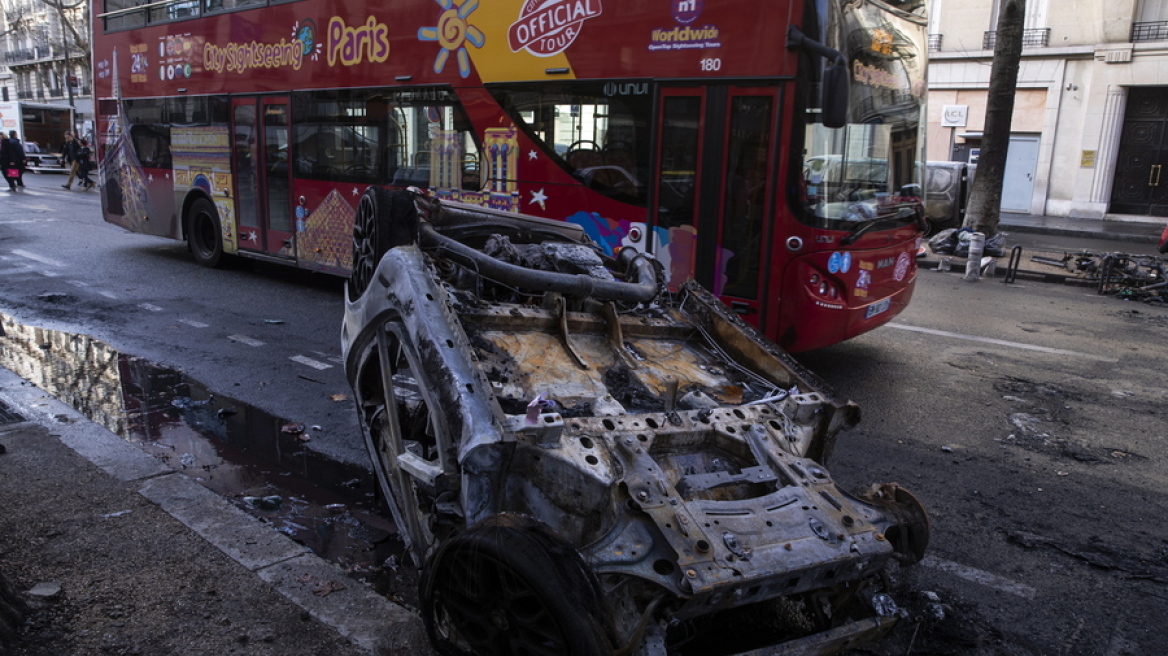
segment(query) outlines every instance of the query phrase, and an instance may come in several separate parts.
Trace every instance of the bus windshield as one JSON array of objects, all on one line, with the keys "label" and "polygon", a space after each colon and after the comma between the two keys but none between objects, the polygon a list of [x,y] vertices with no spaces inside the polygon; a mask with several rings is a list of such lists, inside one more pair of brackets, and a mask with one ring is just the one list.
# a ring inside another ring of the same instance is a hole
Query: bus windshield
[{"label": "bus windshield", "polygon": [[828,15],[820,33],[823,43],[841,52],[847,60],[850,83],[847,125],[833,129],[822,125],[820,108],[811,101],[806,108],[801,165],[792,174],[800,177],[796,188],[801,190],[796,209],[802,221],[821,228],[850,229],[855,223],[877,219],[913,221],[922,196],[924,139],[921,127],[924,116],[925,90],[925,52],[923,16],[917,15],[922,3],[877,3],[847,4],[840,12]]}]

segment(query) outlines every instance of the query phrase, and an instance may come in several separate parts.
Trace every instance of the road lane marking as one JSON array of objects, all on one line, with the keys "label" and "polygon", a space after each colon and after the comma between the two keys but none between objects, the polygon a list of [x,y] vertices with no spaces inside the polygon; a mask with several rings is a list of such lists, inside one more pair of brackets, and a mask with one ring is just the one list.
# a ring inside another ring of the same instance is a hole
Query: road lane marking
[{"label": "road lane marking", "polygon": [[32,253],[22,250],[13,250],[12,253],[19,256],[44,264],[56,267],[65,267],[64,263],[54,259]]},{"label": "road lane marking", "polygon": [[291,360],[318,370],[323,370],[332,368],[332,365],[324,363],[302,355],[299,355],[288,358]]},{"label": "road lane marking", "polygon": [[88,282],[77,280],[67,280],[66,283],[79,288],[87,288],[90,286]]},{"label": "road lane marking", "polygon": [[189,326],[197,328],[205,328],[209,327],[209,324],[195,320],[179,318],[178,321]]},{"label": "road lane marking", "polygon": [[241,335],[230,335],[226,338],[230,340],[254,347],[264,346],[265,342],[249,337]]},{"label": "road lane marking", "polygon": [[975,336],[896,323],[887,323],[888,327],[938,336],[947,337],[995,345],[1034,351],[1057,355],[1080,357],[1103,362],[1117,363],[1119,359],[1101,356],[1080,352],[996,339]]},{"label": "road lane marking", "polygon": [[920,561],[920,565],[952,574],[960,578],[1027,599],[1034,599],[1037,592],[1034,588],[991,573],[931,555],[927,555]]},{"label": "road lane marking", "polygon": [[149,303],[142,303],[137,307],[150,311],[155,312],[159,312],[163,311],[163,308]]},{"label": "road lane marking", "polygon": [[113,300],[117,300],[120,298],[112,292],[106,291],[99,291],[98,293],[103,296]]}]

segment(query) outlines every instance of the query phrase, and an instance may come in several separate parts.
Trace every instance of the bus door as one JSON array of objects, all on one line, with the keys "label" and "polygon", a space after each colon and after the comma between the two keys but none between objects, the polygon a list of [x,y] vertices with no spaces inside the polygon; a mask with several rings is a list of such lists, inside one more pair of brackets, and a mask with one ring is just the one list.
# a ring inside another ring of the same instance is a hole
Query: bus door
[{"label": "bus door", "polygon": [[237,97],[232,100],[233,155],[234,163],[239,250],[290,258],[295,256],[294,230],[290,198],[289,135],[289,100],[285,97]]},{"label": "bus door", "polygon": [[660,88],[655,180],[654,243],[658,256],[667,267],[672,290],[691,277],[722,298],[747,321],[758,326],[769,258],[763,241],[770,236],[767,217],[774,217],[776,150],[776,113],[778,106],[778,87],[745,87],[724,85],[699,87],[666,87]]}]

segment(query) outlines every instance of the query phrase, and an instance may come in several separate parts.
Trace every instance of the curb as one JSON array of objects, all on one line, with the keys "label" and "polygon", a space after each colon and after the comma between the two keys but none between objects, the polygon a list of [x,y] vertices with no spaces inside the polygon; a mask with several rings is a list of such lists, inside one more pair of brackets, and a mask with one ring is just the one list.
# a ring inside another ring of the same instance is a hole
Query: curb
[{"label": "curb", "polygon": [[[315,555],[273,527],[249,515],[210,490],[139,449],[7,369],[0,366],[0,398],[29,422],[47,427],[61,442],[110,476],[135,487],[137,492],[242,566],[256,574],[281,595],[370,654],[406,654],[429,653],[429,642],[419,617],[348,576],[342,569]],[[319,596],[315,590],[320,584],[330,585],[330,594]]]},{"label": "curb", "polygon": [[1156,242],[1156,236],[1142,235],[1129,233],[1097,232],[1086,231],[1082,229],[1000,223],[999,229],[1006,232],[1011,232],[1071,237],[1146,244]]}]

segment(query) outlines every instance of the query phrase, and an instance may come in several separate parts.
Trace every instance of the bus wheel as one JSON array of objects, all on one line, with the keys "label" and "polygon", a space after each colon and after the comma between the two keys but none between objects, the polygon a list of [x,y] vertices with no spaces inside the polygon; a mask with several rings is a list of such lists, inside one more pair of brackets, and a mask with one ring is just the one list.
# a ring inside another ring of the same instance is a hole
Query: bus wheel
[{"label": "bus wheel", "polygon": [[354,222],[352,269],[349,282],[351,301],[362,295],[372,281],[376,268],[384,254],[391,248],[412,243],[416,240],[418,220],[412,193],[404,190],[392,191],[376,186],[370,186],[360,199]]},{"label": "bus wheel", "polygon": [[586,566],[576,553],[551,535],[500,515],[445,542],[432,556],[422,574],[420,586],[422,615],[432,643],[438,652],[447,656],[498,656],[517,654],[568,656],[595,656],[613,654],[607,643],[597,587],[585,576]]},{"label": "bus wheel", "polygon": [[212,268],[218,267],[223,262],[223,246],[222,233],[219,218],[213,203],[208,198],[199,198],[192,203],[188,217],[188,245],[196,261],[201,265]]}]

